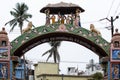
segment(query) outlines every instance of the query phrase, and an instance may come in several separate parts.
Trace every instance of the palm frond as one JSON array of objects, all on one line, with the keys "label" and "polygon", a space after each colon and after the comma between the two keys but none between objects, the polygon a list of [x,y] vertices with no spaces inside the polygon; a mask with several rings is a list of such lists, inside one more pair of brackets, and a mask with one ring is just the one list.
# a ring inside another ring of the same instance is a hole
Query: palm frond
[{"label": "palm frond", "polygon": [[60,61],[60,56],[58,50],[56,52],[56,58],[59,63]]},{"label": "palm frond", "polygon": [[52,58],[52,53],[51,51],[46,61],[48,61],[51,56]]},{"label": "palm frond", "polygon": [[10,30],[10,32],[12,32],[14,28],[17,24],[17,21],[16,24],[15,22]]},{"label": "palm frond", "polygon": [[5,27],[7,24],[10,24],[11,27],[13,23],[16,22],[16,19],[13,19],[5,23]]},{"label": "palm frond", "polygon": [[21,3],[21,11],[22,9],[24,13],[25,12],[28,10],[28,5],[27,7],[25,3]]},{"label": "palm frond", "polygon": [[13,10],[17,11],[15,12],[19,14],[21,13],[21,10],[20,3],[16,3],[16,8]]},{"label": "palm frond", "polygon": [[15,13],[19,14],[20,12],[18,9],[14,8],[12,9],[16,12]]},{"label": "palm frond", "polygon": [[48,61],[49,58],[52,57],[53,54],[53,58],[55,63],[60,62],[60,56],[58,51],[58,47],[61,45],[61,41],[50,41],[49,43],[52,48],[50,50],[46,51],[47,52],[42,55],[44,55],[48,53],[50,53],[46,61]]},{"label": "palm frond", "polygon": [[26,13],[23,15],[22,16],[24,19],[29,18],[33,17],[32,16],[31,14]]},{"label": "palm frond", "polygon": [[61,41],[55,41],[55,42],[54,46],[59,47],[61,45]]},{"label": "palm frond", "polygon": [[18,14],[16,12],[12,11],[10,11],[10,14],[16,18],[17,16],[18,18]]},{"label": "palm frond", "polygon": [[60,62],[60,56],[58,52],[58,48],[56,47],[54,47],[54,53],[53,51],[54,56],[53,54],[55,63],[58,62]]},{"label": "palm frond", "polygon": [[43,56],[50,52],[51,50],[51,49],[42,54],[42,56]]},{"label": "palm frond", "polygon": [[26,13],[21,16],[22,20],[27,20],[27,19],[32,17],[32,15]]}]

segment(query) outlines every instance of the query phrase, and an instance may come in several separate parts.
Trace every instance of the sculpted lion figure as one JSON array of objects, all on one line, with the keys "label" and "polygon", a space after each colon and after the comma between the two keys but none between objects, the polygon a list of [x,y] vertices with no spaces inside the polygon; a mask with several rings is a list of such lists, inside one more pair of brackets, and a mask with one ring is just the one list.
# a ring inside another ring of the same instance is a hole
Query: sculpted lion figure
[{"label": "sculpted lion figure", "polygon": [[100,31],[96,30],[93,24],[90,24],[90,31],[96,33],[96,34],[101,36],[101,35]]},{"label": "sculpted lion figure", "polygon": [[22,30],[22,34],[23,33],[30,31],[32,28],[32,22],[29,22],[27,27],[26,28]]}]

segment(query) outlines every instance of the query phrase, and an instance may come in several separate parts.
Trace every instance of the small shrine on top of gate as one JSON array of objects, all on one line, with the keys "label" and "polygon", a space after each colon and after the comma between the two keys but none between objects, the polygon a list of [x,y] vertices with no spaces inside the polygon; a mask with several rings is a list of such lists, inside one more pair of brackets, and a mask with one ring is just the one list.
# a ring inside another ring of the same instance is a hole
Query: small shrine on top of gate
[{"label": "small shrine on top of gate", "polygon": [[76,27],[80,26],[81,28],[80,17],[80,13],[84,12],[85,10],[79,6],[75,4],[71,3],[59,2],[61,3],[53,4],[49,4],[41,9],[40,12],[47,14],[46,15],[46,20],[45,24],[47,25],[56,23],[61,24],[71,24]]}]

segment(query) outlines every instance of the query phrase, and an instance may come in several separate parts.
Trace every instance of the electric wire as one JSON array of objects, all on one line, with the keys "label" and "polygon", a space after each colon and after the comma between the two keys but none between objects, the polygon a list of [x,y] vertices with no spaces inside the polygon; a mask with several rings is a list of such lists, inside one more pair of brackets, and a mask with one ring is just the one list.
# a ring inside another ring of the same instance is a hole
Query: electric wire
[{"label": "electric wire", "polygon": [[59,61],[62,63],[80,63],[85,64],[83,63],[88,63],[90,62],[85,62],[73,61]]},{"label": "electric wire", "polygon": [[[88,64],[90,62],[78,61],[60,61],[60,63],[75,63],[86,64],[87,63]],[[36,62],[46,62],[46,60],[38,60],[32,59],[28,58],[30,59],[26,59],[30,61],[34,64]],[[48,61],[51,62],[55,62],[53,61]],[[98,63],[98,62],[97,61],[97,63]]]},{"label": "electric wire", "polygon": [[[120,6],[120,1],[115,11],[114,16],[116,15],[118,10]],[[117,16],[118,16],[118,15],[117,14]]]},{"label": "electric wire", "polygon": [[[106,18],[101,19],[100,21],[107,19],[110,13],[112,8],[115,1],[116,0],[113,0],[110,7]],[[120,6],[120,1],[114,13],[114,17],[117,12]],[[107,21],[106,23],[106,27],[103,28],[110,30],[111,30],[111,26],[107,26]],[[120,16],[120,13],[119,14]]]},{"label": "electric wire", "polygon": [[112,2],[109,10],[107,16],[108,17],[113,6],[115,0],[112,1]]}]

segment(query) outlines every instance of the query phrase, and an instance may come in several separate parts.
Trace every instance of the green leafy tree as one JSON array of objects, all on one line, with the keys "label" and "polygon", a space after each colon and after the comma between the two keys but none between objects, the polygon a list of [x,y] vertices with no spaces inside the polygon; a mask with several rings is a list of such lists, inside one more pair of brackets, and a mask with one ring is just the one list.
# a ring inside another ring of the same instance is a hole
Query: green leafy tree
[{"label": "green leafy tree", "polygon": [[49,53],[49,55],[46,61],[48,61],[50,57],[54,56],[53,57],[55,63],[60,62],[60,56],[58,50],[59,45],[60,47],[61,41],[50,41],[49,43],[51,47],[51,49],[50,49],[41,55],[43,56]]},{"label": "green leafy tree", "polygon": [[31,18],[33,16],[31,14],[27,13],[28,9],[28,7],[25,3],[21,3],[20,5],[20,3],[16,3],[16,8],[13,8],[13,11],[10,11],[10,13],[14,18],[6,23],[5,25],[10,24],[10,25],[12,28],[11,27],[10,32],[13,31],[14,27],[18,25],[18,26],[20,29],[21,35],[22,33],[22,29],[24,21],[28,21],[28,18]]},{"label": "green leafy tree", "polygon": [[94,78],[92,79],[97,80],[102,80],[103,78],[103,74],[99,72],[97,72],[91,76]]}]

